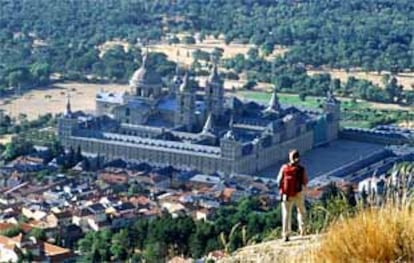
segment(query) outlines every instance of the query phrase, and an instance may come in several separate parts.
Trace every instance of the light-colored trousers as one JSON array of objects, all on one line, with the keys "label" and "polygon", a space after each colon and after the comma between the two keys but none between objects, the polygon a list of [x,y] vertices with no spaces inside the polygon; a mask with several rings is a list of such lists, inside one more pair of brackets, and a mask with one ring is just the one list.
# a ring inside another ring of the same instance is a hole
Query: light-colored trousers
[{"label": "light-colored trousers", "polygon": [[292,211],[293,205],[295,205],[297,209],[297,217],[299,229],[300,234],[303,235],[304,233],[304,222],[306,217],[305,200],[304,194],[303,191],[297,194],[293,197],[289,197],[288,200],[284,200],[287,199],[282,197],[282,223],[283,225],[282,230],[282,234],[283,238],[288,237],[291,231],[292,215]]}]

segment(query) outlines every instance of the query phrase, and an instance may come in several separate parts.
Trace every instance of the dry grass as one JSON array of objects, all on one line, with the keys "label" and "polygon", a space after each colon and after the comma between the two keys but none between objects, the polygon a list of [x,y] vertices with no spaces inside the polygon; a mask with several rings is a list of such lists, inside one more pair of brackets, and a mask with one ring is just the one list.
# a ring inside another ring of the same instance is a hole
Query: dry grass
[{"label": "dry grass", "polygon": [[95,97],[97,92],[102,89],[106,91],[121,92],[128,90],[128,85],[107,84],[92,84],[71,82],[73,83],[64,83],[56,84],[55,87],[49,88],[32,90],[19,97],[3,99],[0,99],[0,109],[4,109],[7,113],[16,118],[21,114],[26,114],[28,119],[31,120],[37,119],[39,115],[43,115],[49,113],[55,114],[63,112],[65,110],[66,100],[66,95],[68,91],[70,91],[72,108],[74,111],[81,110],[88,112],[93,112],[95,109]]},{"label": "dry grass", "polygon": [[352,218],[340,220],[329,227],[325,237],[322,242],[319,250],[317,253],[319,259],[323,259],[327,262],[388,262],[401,261],[405,262],[414,260],[414,211],[407,206],[401,207],[389,205],[383,208],[374,208],[362,211]]},{"label": "dry grass", "polygon": [[129,52],[128,51],[131,47],[131,46],[127,41],[123,41],[118,39],[115,39],[111,41],[106,41],[106,42],[98,46],[97,48],[99,51],[99,57],[103,57],[104,54],[109,50],[117,46],[122,46],[125,52]]},{"label": "dry grass", "polygon": [[[382,87],[383,87],[382,77],[388,72],[384,72],[380,75],[376,72],[367,72],[359,70],[354,70],[347,72],[344,70],[322,69],[324,70],[308,70],[308,74],[311,75],[319,74],[323,73],[327,73],[331,74],[332,78],[337,78],[341,80],[344,84],[351,75],[358,79],[365,79],[374,83]],[[398,75],[396,77],[399,83],[403,86],[405,90],[412,90],[411,85],[414,85],[414,73],[412,72],[410,73],[401,73]]]},{"label": "dry grass", "polygon": [[399,123],[398,126],[403,128],[414,129],[414,121],[406,121]]},{"label": "dry grass", "polygon": [[3,144],[4,145],[10,142],[11,142],[12,136],[13,135],[3,135],[1,136],[0,137],[0,144]]},{"label": "dry grass", "polygon": [[212,52],[215,48],[219,48],[223,49],[223,58],[231,58],[239,54],[247,54],[248,50],[255,46],[247,44],[235,44],[231,43],[228,45],[225,44],[223,39],[215,39],[212,37],[207,37],[202,43],[188,44],[181,44],[170,45],[166,43],[157,44],[148,46],[151,52],[159,52],[167,54],[168,59],[179,63],[183,65],[189,66],[193,61],[192,53],[198,49],[204,51],[208,52]]},{"label": "dry grass", "polygon": [[[227,59],[235,57],[237,54],[241,54],[246,55],[249,49],[256,47],[251,44],[243,44],[231,43],[227,45],[224,41],[223,37],[216,39],[211,36],[207,36],[203,42],[194,44],[174,44],[176,45],[162,44],[150,45],[149,50],[153,52],[161,52],[166,54],[169,60],[171,60],[183,65],[188,66],[193,62],[192,53],[197,49],[208,52],[212,52],[215,48],[219,48],[223,49],[223,58]],[[266,58],[270,59],[284,54],[289,50],[288,49],[280,46],[275,46],[273,53]]]},{"label": "dry grass", "polygon": [[[384,193],[380,196],[376,196],[372,193],[368,193],[366,200],[368,202],[362,202],[366,208],[359,207],[354,216],[345,214],[334,222],[327,228],[326,233],[317,252],[317,258],[322,259],[326,262],[414,262],[414,203],[412,187],[414,182],[414,163],[408,163],[404,162],[395,166],[391,171],[391,176],[386,180]],[[381,207],[376,205],[378,200],[383,200]],[[375,202],[376,197],[380,198]]]}]

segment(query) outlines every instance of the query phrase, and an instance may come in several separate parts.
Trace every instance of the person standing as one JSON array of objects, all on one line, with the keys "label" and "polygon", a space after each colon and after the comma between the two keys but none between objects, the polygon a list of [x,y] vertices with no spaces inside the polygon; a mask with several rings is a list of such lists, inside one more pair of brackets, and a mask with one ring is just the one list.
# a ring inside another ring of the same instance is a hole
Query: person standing
[{"label": "person standing", "polygon": [[289,153],[289,162],[281,167],[277,180],[281,194],[282,206],[282,236],[285,242],[289,241],[289,235],[291,231],[291,221],[293,204],[297,209],[297,217],[300,235],[304,236],[304,223],[306,215],[304,190],[308,182],[308,179],[305,168],[300,163],[300,155],[298,150],[291,150]]}]

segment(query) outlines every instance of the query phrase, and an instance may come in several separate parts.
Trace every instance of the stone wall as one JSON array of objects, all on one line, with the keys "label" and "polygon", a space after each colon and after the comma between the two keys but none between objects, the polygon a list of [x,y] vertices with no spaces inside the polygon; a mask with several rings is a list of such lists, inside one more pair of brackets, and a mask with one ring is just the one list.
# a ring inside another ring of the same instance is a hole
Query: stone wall
[{"label": "stone wall", "polygon": [[291,149],[298,149],[302,153],[306,152],[312,149],[313,143],[313,131],[308,131],[293,139],[265,148],[259,147],[257,144],[252,154],[244,157],[236,161],[235,164],[234,171],[238,173],[254,174],[264,169],[276,164],[281,161],[286,160],[288,153]]},{"label": "stone wall", "polygon": [[298,148],[301,152],[305,152],[312,148],[313,142],[313,133],[310,131],[294,139],[266,148],[258,148],[249,155],[234,160],[220,156],[220,154],[211,154],[165,148],[150,147],[145,145],[101,139],[92,138],[74,137],[62,138],[62,142],[65,147],[72,146],[74,149],[80,146],[83,152],[90,153],[96,153],[108,160],[106,161],[120,158],[131,161],[138,162],[147,162],[156,165],[171,165],[178,168],[189,168],[196,169],[204,173],[213,173],[217,171],[221,171],[227,173],[233,172],[247,174],[253,174],[276,163],[285,159],[289,150],[293,148]]},{"label": "stone wall", "polygon": [[223,170],[223,163],[225,163],[219,155],[213,154],[209,154],[197,153],[189,151],[180,151],[166,147],[161,149],[157,147],[153,147],[139,144],[114,141],[102,139],[77,137],[72,136],[72,137],[62,140],[64,145],[76,148],[80,146],[83,152],[90,153],[95,153],[104,157],[106,161],[122,158],[128,161],[139,162],[147,162],[154,165],[160,165],[164,166],[171,165],[177,168],[183,169],[188,168],[196,169],[204,173],[211,173]]}]

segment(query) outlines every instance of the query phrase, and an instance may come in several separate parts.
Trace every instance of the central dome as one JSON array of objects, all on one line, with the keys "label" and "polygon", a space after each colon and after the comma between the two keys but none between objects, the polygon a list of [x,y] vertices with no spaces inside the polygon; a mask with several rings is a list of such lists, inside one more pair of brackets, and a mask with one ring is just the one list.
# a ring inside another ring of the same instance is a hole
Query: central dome
[{"label": "central dome", "polygon": [[144,55],[141,67],[137,70],[136,70],[132,76],[132,77],[129,82],[130,86],[134,88],[139,87],[145,88],[146,85],[161,85],[162,81],[161,77],[156,71],[152,70],[148,67],[148,62],[147,55]]}]

